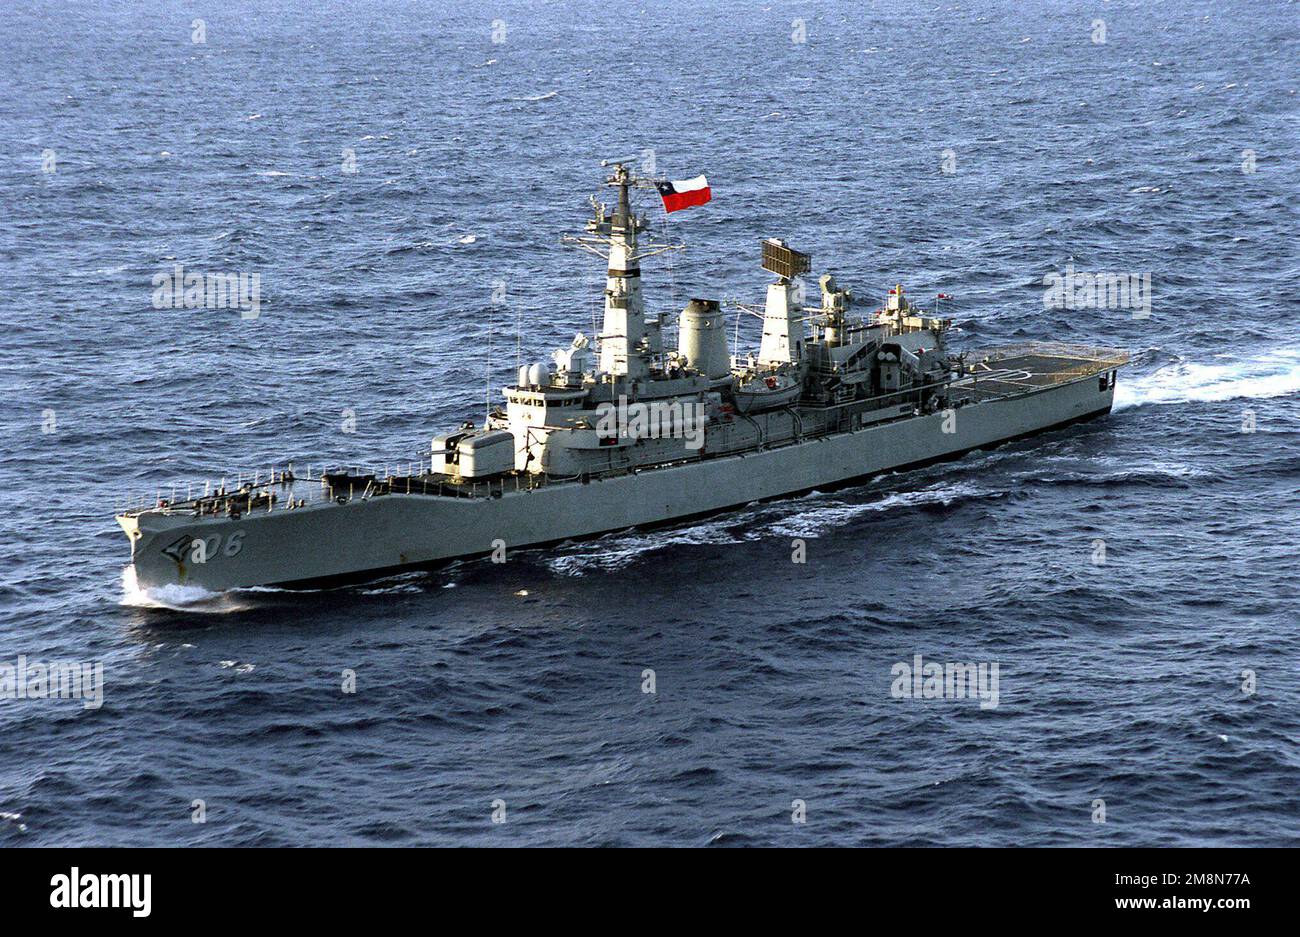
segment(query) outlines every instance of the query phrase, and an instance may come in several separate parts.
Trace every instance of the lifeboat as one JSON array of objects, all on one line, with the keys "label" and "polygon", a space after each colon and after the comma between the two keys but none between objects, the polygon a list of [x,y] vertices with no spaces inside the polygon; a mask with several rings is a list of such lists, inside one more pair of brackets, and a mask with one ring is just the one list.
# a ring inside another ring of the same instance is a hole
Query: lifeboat
[{"label": "lifeboat", "polygon": [[760,373],[744,379],[732,389],[737,412],[748,414],[790,405],[798,400],[802,392],[802,381],[787,373],[779,372],[771,372],[764,374]]}]

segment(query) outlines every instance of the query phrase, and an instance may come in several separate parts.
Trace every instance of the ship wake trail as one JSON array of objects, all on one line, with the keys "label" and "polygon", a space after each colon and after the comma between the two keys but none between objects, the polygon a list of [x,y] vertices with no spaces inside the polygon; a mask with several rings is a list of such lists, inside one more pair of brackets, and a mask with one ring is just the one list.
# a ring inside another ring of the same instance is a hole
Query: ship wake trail
[{"label": "ship wake trail", "polygon": [[1149,374],[1120,381],[1116,389],[1114,409],[1124,409],[1139,405],[1221,401],[1239,398],[1272,398],[1300,392],[1300,349],[1283,349],[1251,357],[1224,356],[1212,364],[1199,364],[1178,360],[1165,365]]}]

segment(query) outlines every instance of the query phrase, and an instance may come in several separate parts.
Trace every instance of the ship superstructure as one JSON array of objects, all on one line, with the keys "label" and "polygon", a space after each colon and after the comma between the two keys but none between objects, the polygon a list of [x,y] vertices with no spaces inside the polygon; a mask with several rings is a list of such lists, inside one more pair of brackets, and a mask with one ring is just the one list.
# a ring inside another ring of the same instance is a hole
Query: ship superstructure
[{"label": "ship superstructure", "polygon": [[633,211],[631,192],[657,182],[635,177],[627,160],[607,163],[617,199],[612,212],[595,198],[585,232],[566,241],[601,257],[607,266],[600,335],[577,335],[548,362],[523,365],[486,420],[434,438],[427,463],[392,473],[284,471],[228,490],[226,485],[117,516],[132,542],[132,562],[141,586],[186,582],[215,589],[335,580],[688,518],[752,501],[835,485],[890,469],[936,460],[1110,411],[1122,351],[1047,344],[951,355],[944,340],[951,323],[915,307],[898,284],[880,309],[855,316],[855,297],[828,274],[818,278],[819,303],[804,305],[804,278],[812,273],[811,257],[774,237],[760,241],[762,267],[776,278],[767,287],[759,348],[741,356],[728,348],[726,316],[719,299],[692,298],[673,322],[669,314],[647,314],[641,261],[674,245],[642,243],[649,221]]},{"label": "ship superstructure", "polygon": [[[618,162],[609,181],[618,191],[617,209],[611,214],[597,202],[585,237],[572,240],[608,259],[603,324],[595,344],[581,333],[549,363],[520,366],[516,384],[505,389],[506,408],[492,413],[485,425],[435,439],[434,472],[459,479],[488,477],[512,469],[557,479],[590,477],[773,445],[963,403],[972,397],[952,392],[952,380],[966,374],[964,359],[949,357],[943,340],[950,321],[927,316],[908,301],[900,285],[891,290],[886,306],[867,319],[850,315],[852,296],[828,275],[820,277],[821,305],[807,310],[799,299],[804,287],[799,278],[811,272],[811,257],[774,238],[761,241],[762,267],[777,276],[767,288],[758,352],[735,359],[728,349],[726,316],[718,299],[692,298],[677,318],[677,348],[665,349],[664,338],[672,329],[667,316],[646,317],[639,239],[648,222],[631,211],[629,190],[636,181],[624,164]],[[698,413],[706,429],[704,436],[674,422],[691,420]]]}]

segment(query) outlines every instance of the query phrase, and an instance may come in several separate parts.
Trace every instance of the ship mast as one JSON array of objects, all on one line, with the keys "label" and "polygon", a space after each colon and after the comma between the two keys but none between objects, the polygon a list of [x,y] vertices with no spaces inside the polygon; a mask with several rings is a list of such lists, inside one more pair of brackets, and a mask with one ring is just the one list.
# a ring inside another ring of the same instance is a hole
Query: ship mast
[{"label": "ship mast", "polygon": [[630,208],[629,187],[634,179],[623,161],[612,161],[615,169],[606,183],[618,189],[617,208],[609,227],[609,250],[603,326],[600,338],[600,369],[607,374],[632,380],[644,377],[648,374],[648,361],[637,352],[645,336],[645,317],[639,258],[636,253],[637,235],[646,225],[645,219],[635,217]]},{"label": "ship mast", "polygon": [[592,201],[595,216],[586,223],[587,236],[563,238],[565,242],[585,249],[607,260],[607,277],[604,295],[604,316],[599,342],[599,370],[613,383],[631,382],[648,377],[650,368],[650,353],[646,346],[647,333],[640,264],[640,259],[667,250],[680,249],[680,245],[653,245],[647,250],[638,249],[638,234],[648,227],[647,219],[632,212],[629,189],[633,186],[653,186],[653,181],[637,177],[627,167],[635,158],[602,161],[602,167],[614,167],[605,184],[617,188],[616,209],[611,217],[605,205]]}]

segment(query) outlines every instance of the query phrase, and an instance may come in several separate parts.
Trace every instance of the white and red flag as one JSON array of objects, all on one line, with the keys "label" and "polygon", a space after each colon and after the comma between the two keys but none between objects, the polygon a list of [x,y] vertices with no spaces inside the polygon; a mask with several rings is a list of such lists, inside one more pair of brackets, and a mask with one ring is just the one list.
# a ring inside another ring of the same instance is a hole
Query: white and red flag
[{"label": "white and red flag", "polygon": [[667,181],[655,183],[664,205],[665,212],[669,213],[690,207],[705,204],[711,200],[711,191],[705,176],[701,175],[692,179],[681,181]]}]

